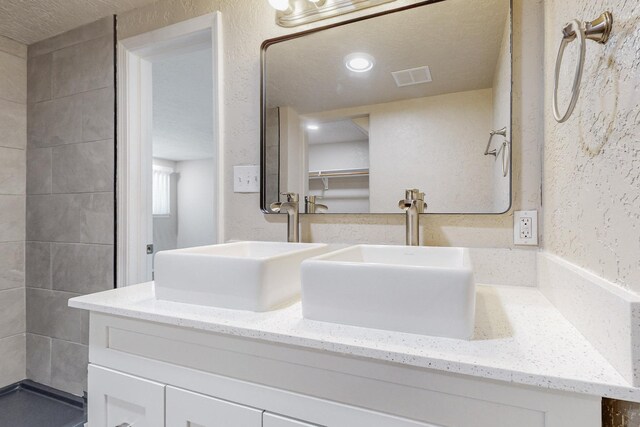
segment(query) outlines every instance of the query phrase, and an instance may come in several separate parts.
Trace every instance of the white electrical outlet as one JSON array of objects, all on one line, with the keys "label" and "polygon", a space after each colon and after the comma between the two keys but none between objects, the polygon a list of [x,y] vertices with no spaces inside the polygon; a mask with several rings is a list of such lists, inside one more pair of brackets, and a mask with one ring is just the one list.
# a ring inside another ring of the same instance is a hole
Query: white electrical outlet
[{"label": "white electrical outlet", "polygon": [[258,165],[244,165],[240,166],[234,166],[234,193],[255,193],[260,192],[260,169]]},{"label": "white electrical outlet", "polygon": [[514,211],[514,245],[538,245],[537,211],[533,210],[534,211]]}]

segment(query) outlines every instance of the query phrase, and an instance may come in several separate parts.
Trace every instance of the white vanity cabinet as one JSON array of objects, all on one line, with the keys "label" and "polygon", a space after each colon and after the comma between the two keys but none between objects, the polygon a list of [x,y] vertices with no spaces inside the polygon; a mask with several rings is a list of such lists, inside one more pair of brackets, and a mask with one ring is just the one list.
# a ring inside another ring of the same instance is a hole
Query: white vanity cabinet
[{"label": "white vanity cabinet", "polygon": [[89,365],[90,382],[89,391],[92,397],[89,403],[89,426],[94,427],[207,427],[262,427],[263,411],[193,392],[169,386],[97,366]]},{"label": "white vanity cabinet", "polygon": [[151,321],[92,312],[89,351],[89,427],[111,427],[131,425],[137,427],[254,427],[600,427],[600,397],[526,386],[386,362],[293,346]]},{"label": "white vanity cabinet", "polygon": [[262,427],[319,427],[319,426],[279,415],[266,412],[263,415],[263,422]]},{"label": "white vanity cabinet", "polygon": [[165,385],[112,370],[90,365],[89,370],[89,376],[88,393],[91,397],[88,403],[88,425],[94,427],[156,427],[164,425],[165,411]]},{"label": "white vanity cabinet", "polygon": [[253,408],[218,399],[189,391],[167,386],[166,391],[166,427],[261,427],[263,411]]}]

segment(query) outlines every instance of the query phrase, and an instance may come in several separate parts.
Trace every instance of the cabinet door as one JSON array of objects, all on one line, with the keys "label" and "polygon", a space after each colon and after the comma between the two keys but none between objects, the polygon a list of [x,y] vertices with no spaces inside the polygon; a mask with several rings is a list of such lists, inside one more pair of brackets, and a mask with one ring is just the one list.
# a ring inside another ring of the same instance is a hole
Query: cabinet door
[{"label": "cabinet door", "polygon": [[312,424],[301,421],[296,420],[279,415],[274,414],[265,412],[263,416],[263,427],[320,427],[316,424]]},{"label": "cabinet door", "polygon": [[124,426],[147,427],[164,427],[164,385],[101,367],[90,365],[88,369],[88,425],[92,427],[111,427]]},{"label": "cabinet door", "polygon": [[211,397],[189,391],[167,386],[166,391],[166,427],[262,427],[262,410],[260,410]]}]

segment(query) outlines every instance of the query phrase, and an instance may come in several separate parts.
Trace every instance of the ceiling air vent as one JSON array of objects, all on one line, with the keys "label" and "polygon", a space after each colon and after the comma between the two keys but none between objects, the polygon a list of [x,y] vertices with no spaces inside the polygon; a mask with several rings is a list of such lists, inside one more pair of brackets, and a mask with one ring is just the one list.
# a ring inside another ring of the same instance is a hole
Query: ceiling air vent
[{"label": "ceiling air vent", "polygon": [[401,87],[425,83],[428,83],[432,81],[430,70],[428,66],[420,67],[397,71],[391,73],[394,79],[397,86]]}]

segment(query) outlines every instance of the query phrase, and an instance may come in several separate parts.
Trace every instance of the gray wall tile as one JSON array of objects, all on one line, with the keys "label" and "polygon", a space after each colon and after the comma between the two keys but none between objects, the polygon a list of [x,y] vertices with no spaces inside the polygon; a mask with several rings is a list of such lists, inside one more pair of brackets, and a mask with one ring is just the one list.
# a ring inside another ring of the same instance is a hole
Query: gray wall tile
[{"label": "gray wall tile", "polygon": [[112,85],[102,89],[94,90],[83,94],[83,108],[82,135],[83,141],[93,141],[114,138],[115,128],[114,87]]},{"label": "gray wall tile", "polygon": [[0,243],[0,290],[12,289],[25,286],[25,247],[24,242],[9,242],[7,243]]},{"label": "gray wall tile", "polygon": [[51,382],[52,386],[66,392],[81,396],[87,389],[88,346],[54,339],[52,340],[51,363]]},{"label": "gray wall tile", "polygon": [[27,314],[27,332],[75,342],[87,343],[88,337],[88,312],[68,307],[68,299],[77,296],[77,294],[51,290],[31,288],[26,288]]},{"label": "gray wall tile", "polygon": [[52,63],[52,93],[54,97],[59,97],[71,95],[113,85],[114,75],[113,59],[114,61],[113,38],[110,34],[102,37],[71,46],[54,52]]},{"label": "gray wall tile", "polygon": [[[88,327],[88,313],[67,307],[68,298],[83,293],[107,289],[113,287],[114,175],[114,144],[115,130],[114,107],[114,75],[113,16],[35,44],[28,48],[29,104],[27,108],[27,182],[26,217],[28,241],[26,245],[26,270],[27,328],[29,332],[29,374],[31,379],[80,395],[86,386],[87,347]],[[0,237],[2,233],[2,223],[0,219]]]},{"label": "gray wall tile", "polygon": [[47,242],[26,242],[25,247],[26,269],[26,286],[32,287],[52,289],[51,278],[51,243]]},{"label": "gray wall tile", "polygon": [[114,29],[113,16],[109,16],[99,20],[76,28],[61,34],[28,46],[28,55],[30,58],[57,50],[83,42],[101,37],[107,35],[113,35]]},{"label": "gray wall tile", "polygon": [[27,196],[27,241],[43,241],[58,242],[112,244],[114,228],[114,208],[113,193],[76,194],[32,195]]},{"label": "gray wall tile", "polygon": [[0,369],[0,387],[15,383],[26,378],[25,354],[26,352],[26,338],[24,333],[7,338],[0,339],[0,361],[2,361],[2,369]]},{"label": "gray wall tile", "polygon": [[28,110],[28,143],[30,147],[46,147],[70,143],[81,142],[82,136],[82,95],[77,95],[29,105]]},{"label": "gray wall tile", "polygon": [[62,244],[54,243],[52,247],[52,280],[54,289],[84,294],[103,291],[113,288],[114,282],[113,270],[114,265],[113,258],[115,253],[112,245]]},{"label": "gray wall tile", "polygon": [[26,188],[26,161],[25,150],[19,149],[0,147],[0,194],[25,194]]},{"label": "gray wall tile", "polygon": [[16,288],[14,289],[0,291],[0,338],[4,338],[26,332],[25,315],[25,288]]},{"label": "gray wall tile", "polygon": [[27,378],[42,384],[51,384],[51,343],[52,339],[49,337],[38,335],[28,333],[26,337],[26,372]]},{"label": "gray wall tile", "polygon": [[0,98],[6,100],[26,104],[27,80],[27,74],[26,70],[27,64],[25,59],[0,51],[0,77]]},{"label": "gray wall tile", "polygon": [[51,193],[52,187],[52,148],[38,148],[30,147],[27,151],[27,179],[26,186],[27,194],[47,194]]},{"label": "gray wall tile", "polygon": [[53,147],[52,160],[52,193],[58,193],[91,192],[114,191],[114,140],[106,140]]},{"label": "gray wall tile", "polygon": [[25,196],[21,195],[0,195],[0,242],[7,242],[24,241],[25,237]]},{"label": "gray wall tile", "polygon": [[52,54],[47,54],[39,56],[33,57],[28,60],[27,73],[28,90],[27,99],[29,103],[38,102],[52,99],[52,79],[51,75],[52,71]]},{"label": "gray wall tile", "polygon": [[27,144],[27,108],[25,104],[8,101],[0,99],[0,146],[4,147],[25,149]]},{"label": "gray wall tile", "polygon": [[26,46],[0,36],[0,243],[0,273],[0,387],[25,379],[25,344],[24,261],[24,220],[20,217],[25,215],[26,167],[26,95],[27,91]]}]

